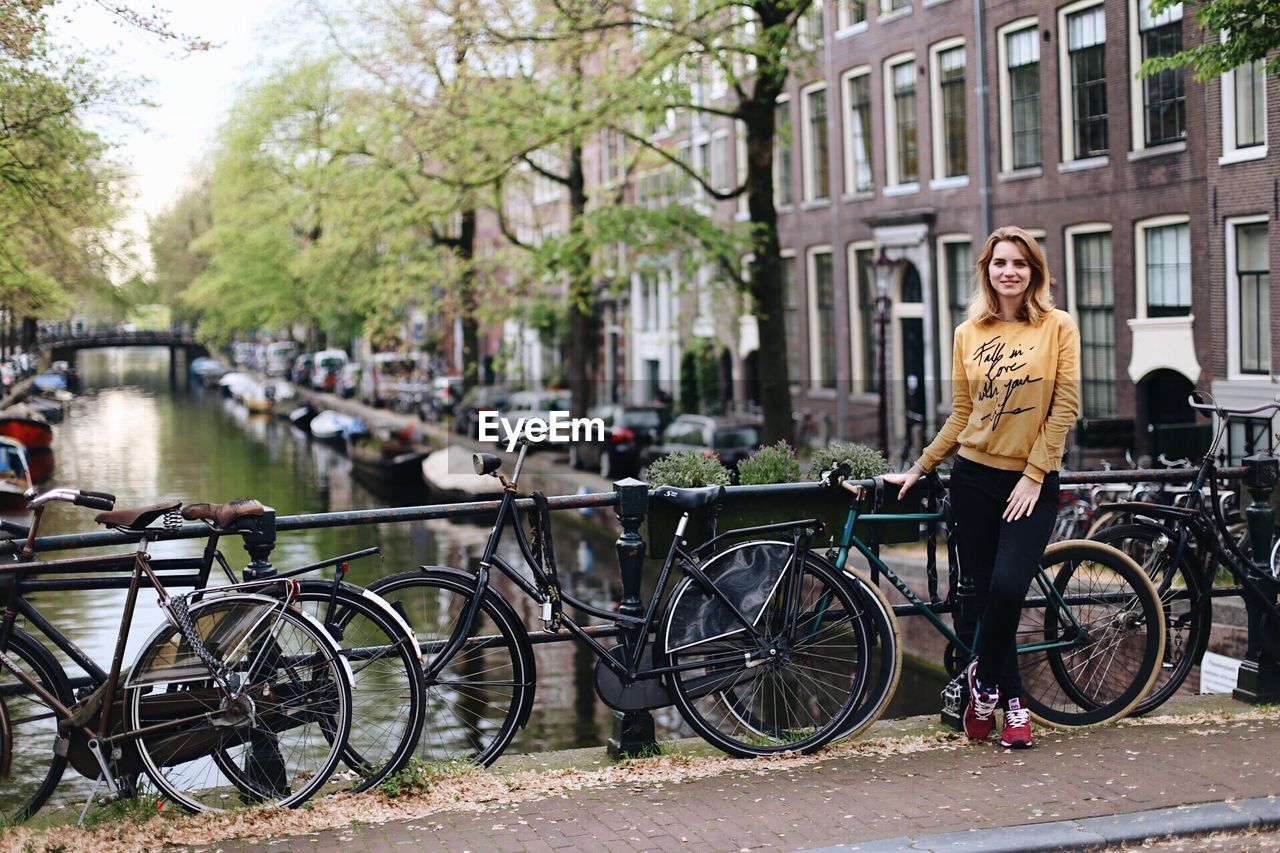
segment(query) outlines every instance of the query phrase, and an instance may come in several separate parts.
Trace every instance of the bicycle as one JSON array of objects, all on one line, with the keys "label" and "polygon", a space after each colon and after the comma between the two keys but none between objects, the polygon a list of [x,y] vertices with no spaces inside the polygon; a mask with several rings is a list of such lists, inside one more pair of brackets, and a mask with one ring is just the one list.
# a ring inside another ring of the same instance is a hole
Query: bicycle
[{"label": "bicycle", "polygon": [[[350,684],[344,661],[323,629],[292,604],[295,582],[284,580],[285,594],[272,596],[233,587],[170,595],[152,565],[147,546],[163,532],[150,526],[163,517],[166,527],[180,524],[177,500],[138,508],[115,509],[112,495],[59,487],[31,499],[33,517],[19,562],[0,567],[0,590],[7,602],[0,624],[0,705],[5,707],[0,743],[6,744],[0,814],[7,820],[25,820],[50,798],[68,764],[95,783],[79,815],[82,822],[102,785],[108,788],[107,800],[136,795],[143,772],[163,795],[187,811],[220,810],[235,802],[297,806],[321,788],[341,757],[350,725]],[[49,590],[102,589],[106,580],[85,575],[117,573],[129,569],[128,591],[110,667],[104,670],[30,603],[26,595]],[[34,545],[46,505],[57,500],[102,510],[95,520],[139,541],[132,553],[35,561]],[[166,621],[145,641],[127,673],[122,663],[139,593],[144,585],[155,590]],[[16,625],[19,616],[89,674],[75,693],[69,675],[35,635]]]},{"label": "bicycle", "polygon": [[[1043,723],[1059,726],[1098,726],[1125,717],[1144,696],[1155,680],[1165,641],[1163,613],[1155,588],[1137,564],[1115,548],[1083,540],[1069,540],[1050,545],[1044,553],[1024,605],[1018,632],[1019,667],[1030,711]],[[931,485],[928,512],[875,513],[884,503],[883,479],[849,481],[847,464],[824,472],[822,483],[848,491],[853,496],[842,532],[826,557],[840,571],[849,571],[849,556],[856,552],[868,562],[873,584],[882,576],[909,602],[892,608],[894,613],[923,615],[949,642],[943,663],[952,679],[943,692],[946,707],[957,715],[964,703],[963,671],[976,652],[976,614],[957,614],[959,568],[952,540],[948,539],[949,588],[945,599],[939,597],[934,530],[947,519],[946,507],[936,500],[941,483],[932,473],[925,480]],[[921,522],[930,526],[927,566],[929,601],[922,599],[880,558],[877,546],[866,542],[854,531],[859,520],[875,523],[894,521]],[[884,674],[859,706],[859,712],[877,718],[891,699],[897,682],[896,674]],[[941,617],[953,613],[954,631]],[[871,500],[873,513],[863,514],[862,505]],[[855,715],[852,728],[862,723]]]},{"label": "bicycle", "polygon": [[[339,656],[348,664],[352,694],[352,723],[341,758],[348,772],[334,775],[325,786],[325,793],[343,792],[358,793],[371,789],[404,767],[413,755],[426,714],[425,688],[421,680],[421,656],[412,630],[396,610],[378,595],[343,581],[350,562],[380,553],[379,547],[370,547],[278,573],[259,581],[269,588],[277,581],[296,578],[295,604],[319,623],[338,646]],[[240,581],[217,545],[222,535],[243,535],[250,529],[240,525],[240,519],[252,519],[265,512],[262,503],[253,499],[240,499],[222,504],[194,503],[181,510],[184,519],[206,523],[211,530],[198,567],[204,577],[217,564],[232,585],[254,588]],[[332,579],[298,578],[327,566],[335,569]]]},{"label": "bicycle", "polygon": [[[821,525],[812,519],[727,531],[688,551],[682,538],[691,512],[718,503],[722,487],[695,489],[659,488],[650,496],[679,512],[679,521],[642,616],[594,607],[560,588],[546,500],[536,492],[531,505],[532,541],[521,525],[516,487],[530,444],[522,439],[510,481],[501,473],[501,462],[494,454],[474,454],[476,472],[499,478],[504,493],[476,572],[433,566],[380,579],[369,588],[392,603],[414,628],[425,656],[424,678],[433,699],[418,754],[427,761],[466,761],[485,766],[496,759],[527,720],[537,683],[530,635],[492,579],[499,575],[540,605],[545,631],[538,640],[565,633],[596,655],[596,691],[614,710],[637,711],[673,705],[700,736],[726,753],[740,757],[814,751],[846,730],[871,672],[895,667],[901,653],[887,612],[867,606],[877,595],[857,576],[838,573],[807,553],[807,543]],[[496,552],[505,528],[511,527],[521,556],[519,570]],[[566,609],[604,624],[581,625]],[[677,567],[682,577],[663,595]],[[610,648],[600,641],[612,636],[621,641]],[[786,539],[760,539],[765,535],[787,535]]]},{"label": "bicycle", "polygon": [[[1280,401],[1253,408],[1230,408],[1218,405],[1211,396],[1197,391],[1188,398],[1192,408],[1219,419],[1218,429],[1197,470],[1192,485],[1177,504],[1127,503],[1115,505],[1115,512],[1124,514],[1128,522],[1097,532],[1096,540],[1116,546],[1133,557],[1156,584],[1169,628],[1170,642],[1162,663],[1159,682],[1134,713],[1149,713],[1175,694],[1207,650],[1212,622],[1212,598],[1226,595],[1242,595],[1255,601],[1269,617],[1268,639],[1280,653],[1280,633],[1274,629],[1280,618],[1275,602],[1276,588],[1255,582],[1251,575],[1252,562],[1250,545],[1232,514],[1236,504],[1220,496],[1217,453],[1232,417],[1280,411]],[[1215,586],[1215,579],[1221,567],[1227,569],[1237,586]]]}]

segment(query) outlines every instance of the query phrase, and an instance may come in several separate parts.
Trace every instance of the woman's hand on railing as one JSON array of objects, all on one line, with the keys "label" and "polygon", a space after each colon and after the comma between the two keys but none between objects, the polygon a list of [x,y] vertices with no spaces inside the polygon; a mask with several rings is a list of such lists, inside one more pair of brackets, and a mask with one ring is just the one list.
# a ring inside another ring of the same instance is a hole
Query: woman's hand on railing
[{"label": "woman's hand on railing", "polygon": [[906,472],[885,474],[881,477],[885,482],[901,486],[898,496],[899,500],[905,499],[908,492],[926,473],[918,463],[914,463]]}]

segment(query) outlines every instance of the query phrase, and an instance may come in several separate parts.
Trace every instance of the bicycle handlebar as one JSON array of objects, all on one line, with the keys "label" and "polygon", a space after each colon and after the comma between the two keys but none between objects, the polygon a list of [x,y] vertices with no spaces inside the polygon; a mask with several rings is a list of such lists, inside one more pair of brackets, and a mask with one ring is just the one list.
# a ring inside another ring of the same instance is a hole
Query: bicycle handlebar
[{"label": "bicycle handlebar", "polygon": [[[1242,415],[1251,415],[1280,409],[1280,398],[1254,408],[1231,408],[1219,405],[1209,393],[1194,390],[1188,397],[1188,403],[1190,407],[1198,411],[1208,414],[1217,414],[1221,416]],[[1209,402],[1199,402],[1200,398],[1206,398]]]},{"label": "bicycle handlebar", "polygon": [[62,501],[85,507],[107,511],[114,508],[115,496],[108,493],[85,491],[67,487],[62,487],[49,490],[32,498],[29,502],[28,507],[33,510],[47,503],[55,501]]},{"label": "bicycle handlebar", "polygon": [[0,529],[17,537],[25,537],[29,535],[29,527],[7,519],[0,519]]}]

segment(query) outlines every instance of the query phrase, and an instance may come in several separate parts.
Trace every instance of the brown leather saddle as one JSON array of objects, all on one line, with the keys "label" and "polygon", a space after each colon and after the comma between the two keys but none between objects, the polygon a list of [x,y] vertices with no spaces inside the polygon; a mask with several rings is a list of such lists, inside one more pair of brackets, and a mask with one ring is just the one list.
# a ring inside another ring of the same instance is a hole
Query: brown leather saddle
[{"label": "brown leather saddle", "polygon": [[173,500],[144,506],[129,508],[122,508],[100,513],[95,517],[95,521],[106,526],[134,532],[142,531],[159,518],[170,512],[176,511],[182,505],[181,501]]},{"label": "brown leather saddle", "polygon": [[241,518],[260,516],[264,514],[264,507],[258,500],[250,498],[239,498],[221,504],[201,503],[192,504],[183,509],[181,514],[184,519],[194,521],[204,521],[212,523],[215,527],[225,529],[230,527]]}]

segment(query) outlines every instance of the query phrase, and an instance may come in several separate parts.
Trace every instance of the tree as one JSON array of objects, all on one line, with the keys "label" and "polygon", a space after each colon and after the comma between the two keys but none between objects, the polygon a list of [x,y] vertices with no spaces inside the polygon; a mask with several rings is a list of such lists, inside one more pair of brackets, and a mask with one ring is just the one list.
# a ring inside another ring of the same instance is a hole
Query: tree
[{"label": "tree", "polygon": [[[1204,34],[1201,42],[1169,56],[1153,57],[1143,62],[1138,75],[1145,77],[1169,70],[1189,67],[1194,68],[1197,80],[1206,81],[1246,64],[1264,60],[1265,73],[1280,75],[1280,0],[1200,0],[1195,9],[1195,17]],[[1152,0],[1152,15],[1157,14],[1176,4],[1177,0]],[[1219,39],[1218,33],[1227,33],[1226,39]]]}]

